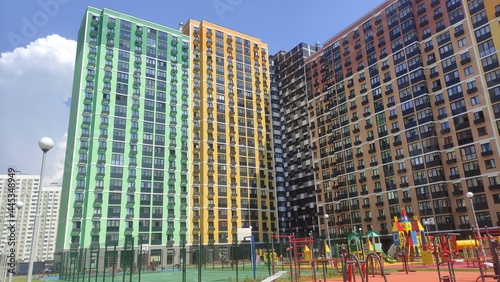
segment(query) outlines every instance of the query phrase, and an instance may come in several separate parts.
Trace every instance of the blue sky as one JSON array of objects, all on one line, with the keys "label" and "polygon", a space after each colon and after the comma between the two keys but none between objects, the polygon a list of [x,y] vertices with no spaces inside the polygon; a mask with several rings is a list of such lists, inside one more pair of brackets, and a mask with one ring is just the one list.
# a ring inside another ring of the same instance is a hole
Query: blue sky
[{"label": "blue sky", "polygon": [[290,49],[300,42],[313,44],[318,41],[322,43],[339,31],[384,1],[380,0],[314,0],[310,1],[282,0],[217,0],[143,1],[110,1],[46,0],[30,1],[8,0],[0,0],[0,52],[10,51],[15,47],[19,47],[18,42],[26,44],[35,39],[56,33],[65,38],[75,40],[86,5],[100,8],[104,7],[129,14],[171,27],[176,27],[180,21],[184,22],[190,18],[209,21],[218,24],[261,38],[268,43],[271,55],[282,49]]},{"label": "blue sky", "polygon": [[75,0],[0,0],[0,174],[6,173],[8,168],[12,167],[26,174],[38,174],[42,155],[37,144],[41,137],[48,136],[55,140],[55,147],[47,154],[46,182],[60,182],[64,168],[64,162],[69,112],[67,104],[71,96],[77,33],[87,5],[99,8],[108,8],[177,29],[179,22],[185,22],[189,19],[206,20],[262,39],[269,47],[269,55],[284,49],[291,49],[302,41],[311,44],[324,42],[377,6],[385,0],[313,0],[309,1],[281,0],[184,0],[172,1],[146,0],[142,1],[94,0],[87,1]]}]

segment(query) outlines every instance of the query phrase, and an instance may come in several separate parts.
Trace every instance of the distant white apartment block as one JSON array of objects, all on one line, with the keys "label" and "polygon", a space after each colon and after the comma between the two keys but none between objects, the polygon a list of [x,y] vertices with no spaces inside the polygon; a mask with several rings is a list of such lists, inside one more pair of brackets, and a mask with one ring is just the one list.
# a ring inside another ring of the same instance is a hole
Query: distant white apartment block
[{"label": "distant white apartment block", "polygon": [[[16,249],[16,260],[23,262],[29,261],[36,210],[37,201],[40,201],[40,225],[37,243],[36,261],[41,261],[52,260],[55,247],[55,239],[57,232],[57,224],[61,193],[61,185],[44,185],[41,192],[41,197],[39,194],[39,175],[25,175],[17,172],[12,176],[5,174],[0,174],[0,210],[2,215],[0,219],[1,233],[0,250],[6,250],[8,242],[8,238],[14,236]],[[15,202],[21,201],[24,205],[19,209],[9,210],[8,200],[12,197],[12,192],[14,192],[15,198]],[[17,225],[14,235],[8,227],[13,224]],[[15,187],[9,187],[9,183],[15,183]],[[10,216],[13,211],[14,219]],[[13,177],[13,181],[8,179]]]}]

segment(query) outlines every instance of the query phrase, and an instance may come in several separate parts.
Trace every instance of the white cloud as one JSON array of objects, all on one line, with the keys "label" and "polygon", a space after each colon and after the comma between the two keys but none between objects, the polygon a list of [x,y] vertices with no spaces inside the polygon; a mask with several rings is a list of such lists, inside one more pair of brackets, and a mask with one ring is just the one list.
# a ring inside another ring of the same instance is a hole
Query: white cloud
[{"label": "white cloud", "polygon": [[63,38],[58,35],[51,35],[32,42],[27,47],[17,48],[11,52],[0,53],[0,131],[0,173],[6,173],[8,167],[13,167],[25,174],[40,174],[40,169],[42,152],[38,147],[38,140],[45,136],[51,137],[55,142],[54,148],[47,155],[45,174],[46,178],[45,185],[54,182],[61,182],[63,171],[69,113],[69,107],[65,104],[71,96],[76,48],[76,42]]}]

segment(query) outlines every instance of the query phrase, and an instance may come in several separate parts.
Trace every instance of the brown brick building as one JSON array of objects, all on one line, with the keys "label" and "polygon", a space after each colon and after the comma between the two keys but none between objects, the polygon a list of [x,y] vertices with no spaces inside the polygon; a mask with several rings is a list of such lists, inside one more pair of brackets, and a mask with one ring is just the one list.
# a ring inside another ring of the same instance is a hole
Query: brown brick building
[{"label": "brown brick building", "polygon": [[[500,70],[498,60],[498,51],[500,47],[500,1],[496,0],[400,0],[387,1],[324,43],[322,48],[305,60],[306,90],[313,159],[317,201],[317,215],[322,235],[326,229],[325,214],[329,215],[329,233],[341,238],[353,230],[374,230],[389,235],[394,217],[404,209],[410,217],[414,215],[427,222],[429,231],[468,231],[475,223],[467,192],[472,192],[476,218],[479,228],[500,226],[500,190],[499,167],[500,91]],[[390,236],[385,236],[385,242],[391,242]]]}]

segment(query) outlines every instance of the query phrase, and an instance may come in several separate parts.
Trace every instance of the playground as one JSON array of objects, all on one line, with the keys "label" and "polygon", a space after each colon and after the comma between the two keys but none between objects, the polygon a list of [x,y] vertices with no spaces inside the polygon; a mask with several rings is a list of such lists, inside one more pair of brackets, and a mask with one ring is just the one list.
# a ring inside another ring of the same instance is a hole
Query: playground
[{"label": "playground", "polygon": [[[387,281],[391,282],[394,281],[418,282],[427,281],[437,281],[437,272],[429,269],[419,269],[417,266],[417,271],[407,274],[396,271],[388,267]],[[217,270],[203,271],[202,281],[252,281],[252,270],[248,269],[244,271],[240,271],[238,280],[236,280],[236,272],[229,269],[222,270],[222,269]],[[182,275],[181,271],[168,271],[164,272],[153,272],[142,275],[140,281],[137,276],[133,277],[132,281],[137,282],[178,281],[182,281]],[[456,277],[456,282],[468,282],[475,281],[478,277],[478,272],[462,271],[458,271]],[[257,281],[260,281],[268,277],[266,268],[262,266],[257,269]],[[197,271],[193,269],[187,272],[186,281],[197,281]],[[325,281],[332,282],[343,281],[343,277],[330,277]],[[12,282],[17,282],[26,281],[26,276],[15,276]],[[371,282],[385,281],[381,276],[369,277]],[[55,277],[45,277],[40,281],[65,281],[59,280]],[[276,282],[290,281],[289,277],[281,279]],[[122,276],[116,276],[114,281],[122,281]],[[104,281],[113,281],[110,276]],[[356,281],[361,281],[359,275]],[[301,279],[300,281],[313,281]],[[97,281],[103,281],[102,278]],[[496,281],[489,279],[488,281]],[[91,281],[95,281],[93,278]]]},{"label": "playground", "polygon": [[331,241],[312,236],[297,237],[293,234],[287,235],[271,234],[271,240],[265,243],[245,242],[244,238],[252,236],[242,236],[241,243],[223,246],[198,246],[189,250],[184,244],[179,251],[177,260],[169,260],[175,264],[164,266],[161,255],[152,257],[144,246],[125,248],[126,252],[117,252],[117,246],[106,247],[103,254],[91,252],[67,256],[61,265],[62,272],[53,277],[40,276],[40,280],[53,281],[144,281],[266,281],[290,282],[309,281],[399,281],[403,279],[408,282],[426,279],[430,281],[500,281],[499,243],[500,239],[500,229],[472,230],[472,234],[467,236],[457,233],[427,233],[416,216],[409,220],[403,210],[400,218],[394,217],[392,229],[392,245],[384,251],[381,241],[381,236],[375,231],[371,230],[363,234],[355,230],[345,236],[345,241],[340,244],[330,245]]}]

